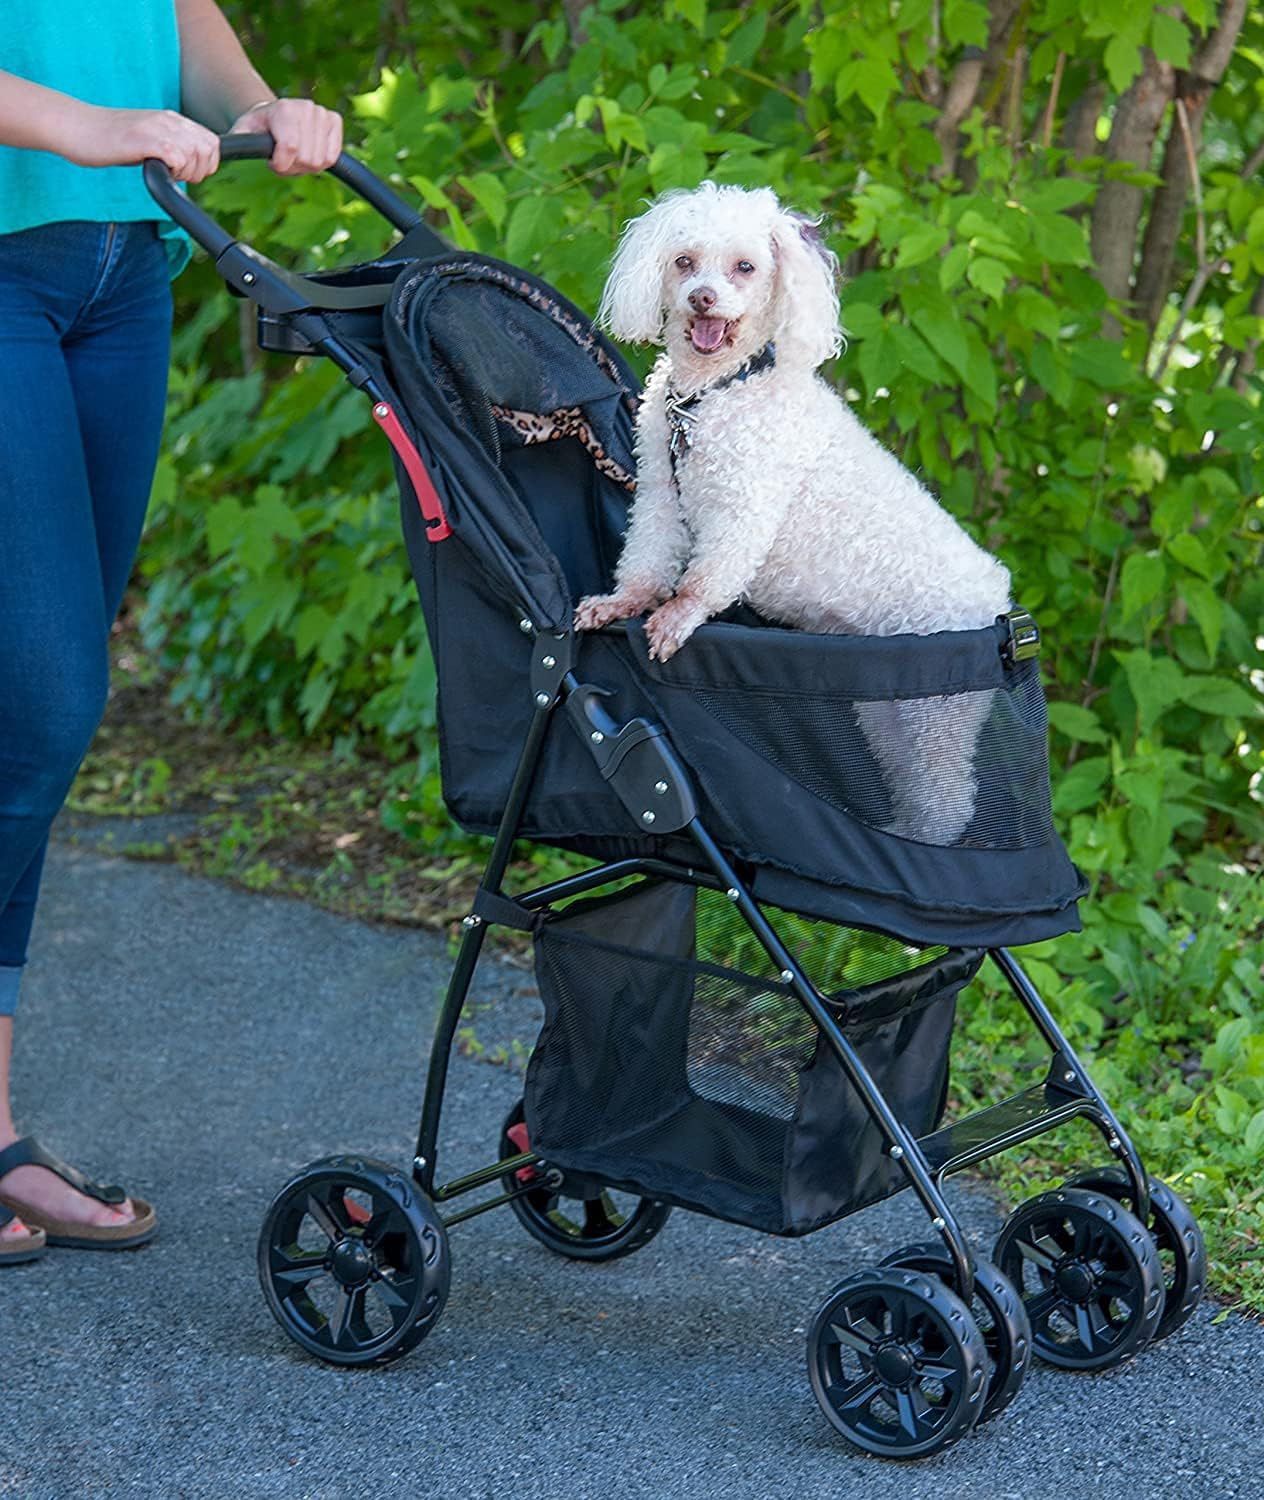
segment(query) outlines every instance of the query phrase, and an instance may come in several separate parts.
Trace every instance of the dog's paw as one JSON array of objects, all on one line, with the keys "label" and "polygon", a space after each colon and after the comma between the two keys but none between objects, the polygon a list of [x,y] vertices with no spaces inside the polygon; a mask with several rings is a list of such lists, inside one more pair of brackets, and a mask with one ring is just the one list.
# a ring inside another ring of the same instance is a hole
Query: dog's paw
[{"label": "dog's paw", "polygon": [[658,603],[661,597],[648,590],[631,588],[607,595],[588,596],[579,603],[574,614],[574,626],[576,630],[585,631],[595,630],[618,620],[637,617]]},{"label": "dog's paw", "polygon": [[645,631],[650,659],[662,662],[669,661],[707,617],[706,608],[687,595],[677,595],[665,603],[650,616],[645,625]]}]

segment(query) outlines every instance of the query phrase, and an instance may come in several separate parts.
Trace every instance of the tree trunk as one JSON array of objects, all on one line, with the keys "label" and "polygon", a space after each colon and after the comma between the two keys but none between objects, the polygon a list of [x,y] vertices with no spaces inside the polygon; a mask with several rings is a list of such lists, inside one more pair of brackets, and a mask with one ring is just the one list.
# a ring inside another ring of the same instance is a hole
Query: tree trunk
[{"label": "tree trunk", "polygon": [[[1091,219],[1091,248],[1099,279],[1110,297],[1122,303],[1129,300],[1137,238],[1146,193],[1142,187],[1118,180],[1105,180],[1098,192]],[[1108,162],[1149,169],[1159,127],[1173,93],[1174,73],[1170,64],[1160,61],[1148,48],[1142,50],[1142,71],[1118,101],[1106,154]],[[1118,325],[1108,319],[1107,333],[1118,335]]]},{"label": "tree trunk", "polygon": [[1106,84],[1100,80],[1094,80],[1085,86],[1069,107],[1065,118],[1061,140],[1061,146],[1076,159],[1100,154],[1100,148],[1095,131],[1106,99]]},{"label": "tree trunk", "polygon": [[[1168,133],[1162,168],[1162,184],[1155,192],[1133,296],[1138,312],[1152,332],[1167,301],[1175,252],[1190,187],[1189,146],[1175,121]],[[1195,160],[1200,154],[1203,121],[1208,104],[1230,60],[1246,14],[1246,0],[1225,0],[1218,26],[1192,61],[1190,69],[1176,75],[1175,95],[1184,103]]]}]

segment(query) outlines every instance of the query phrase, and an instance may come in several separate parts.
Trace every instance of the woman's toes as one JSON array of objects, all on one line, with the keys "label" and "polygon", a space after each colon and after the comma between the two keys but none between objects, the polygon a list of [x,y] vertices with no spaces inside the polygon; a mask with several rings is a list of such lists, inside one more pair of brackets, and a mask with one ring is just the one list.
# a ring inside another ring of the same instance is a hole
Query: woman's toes
[{"label": "woman's toes", "polygon": [[28,1226],[18,1217],[13,1217],[0,1230],[0,1240],[25,1238],[31,1232]]}]

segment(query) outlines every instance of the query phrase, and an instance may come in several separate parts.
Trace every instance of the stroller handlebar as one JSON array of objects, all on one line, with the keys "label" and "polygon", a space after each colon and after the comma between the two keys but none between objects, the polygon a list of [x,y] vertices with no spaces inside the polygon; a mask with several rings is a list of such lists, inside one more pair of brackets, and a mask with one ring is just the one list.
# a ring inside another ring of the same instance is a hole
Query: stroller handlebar
[{"label": "stroller handlebar", "polygon": [[[334,289],[295,273],[284,271],[251,247],[240,242],[186,194],[174,180],[165,162],[151,157],[143,163],[144,184],[160,208],[212,256],[219,271],[232,286],[270,312],[283,313],[344,304]],[[367,167],[344,151],[328,172],[364,200],[403,235],[422,224],[421,215]],[[220,140],[221,162],[270,159],[275,145],[270,133],[221,135]]]}]

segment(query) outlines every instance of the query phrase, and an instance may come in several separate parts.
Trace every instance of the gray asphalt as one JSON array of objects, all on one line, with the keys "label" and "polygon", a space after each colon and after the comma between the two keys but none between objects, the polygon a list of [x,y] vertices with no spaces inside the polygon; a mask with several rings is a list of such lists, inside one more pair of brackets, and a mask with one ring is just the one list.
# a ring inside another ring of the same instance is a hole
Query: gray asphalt
[{"label": "gray asphalt", "polygon": [[[161,1238],[129,1256],[53,1251],[41,1263],[0,1273],[0,1493],[18,1496],[277,1497],[698,1497],[862,1496],[866,1500],[1008,1500],[1037,1495],[1213,1500],[1264,1495],[1259,1393],[1264,1373],[1264,1327],[1210,1307],[1177,1336],[1112,1375],[1078,1378],[1038,1367],[1011,1410],[946,1454],[913,1466],[854,1456],[818,1414],[805,1377],[803,1328],[833,1282],[926,1230],[914,1208],[899,1199],[802,1241],[780,1241],[680,1212],[642,1252],[605,1268],[561,1262],[530,1240],[504,1210],[454,1229],[452,1298],[430,1339],[387,1370],[341,1372],[311,1361],[285,1339],[264,1307],[253,1273],[254,1240],[268,1200],[293,1169],[331,1150],[354,1149],[404,1164],[411,1153],[428,1031],[449,963],[445,941],[429,934],[369,927],[296,904],[59,844],[54,848],[18,1041],[15,1092],[22,1121],[66,1156],[158,1203]],[[520,1082],[508,1068],[458,1057],[453,1068],[442,1165],[456,1172],[485,1162]],[[484,1038],[531,1037],[541,1014],[523,970],[489,962],[476,989]],[[1001,1213],[977,1186],[956,1189],[967,1225],[986,1243]]]}]

